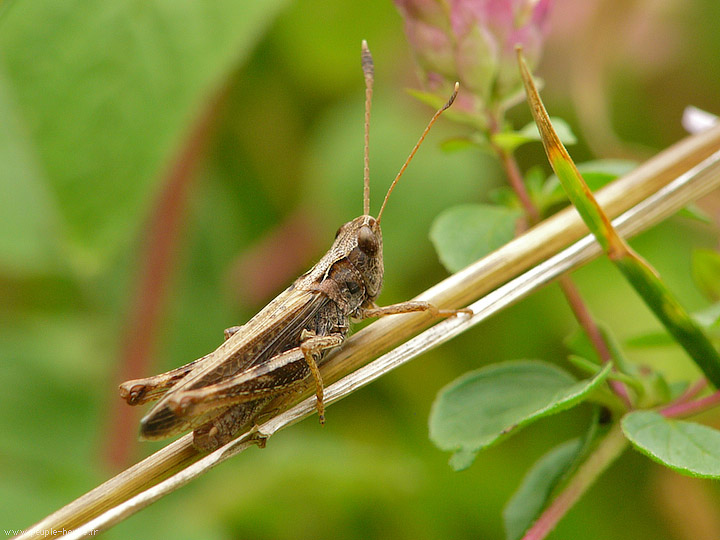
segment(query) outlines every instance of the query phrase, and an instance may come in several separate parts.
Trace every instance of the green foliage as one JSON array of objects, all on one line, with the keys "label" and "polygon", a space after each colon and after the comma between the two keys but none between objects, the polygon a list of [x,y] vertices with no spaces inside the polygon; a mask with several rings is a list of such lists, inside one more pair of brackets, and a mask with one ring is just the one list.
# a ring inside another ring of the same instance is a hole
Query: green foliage
[{"label": "green foliage", "polygon": [[583,449],[583,441],[579,437],[565,442],[550,450],[535,463],[527,472],[521,484],[508,502],[503,512],[503,517],[507,540],[516,540],[520,538],[547,505],[552,493],[580,455]]},{"label": "green foliage", "polygon": [[441,261],[449,272],[455,272],[503,245],[513,238],[517,220],[521,214],[519,210],[479,204],[457,206],[444,211],[436,218],[430,231],[430,237]]},{"label": "green foliage", "polygon": [[[584,330],[568,340],[571,363],[595,376],[589,380],[578,383],[566,373],[541,362],[503,362],[468,373],[439,391],[430,416],[430,438],[441,449],[453,452],[449,463],[456,471],[469,467],[480,450],[502,440],[527,423],[587,400],[594,390],[595,402],[607,404],[606,414],[614,427],[591,454],[580,456],[581,443],[574,440],[550,451],[531,469],[505,512],[507,539],[520,538],[545,508],[572,466],[584,460],[582,471],[577,470],[573,485],[539,523],[548,528],[533,533],[542,538],[603,470],[623,451],[626,445],[617,420],[628,410],[638,409],[622,417],[623,434],[638,449],[669,468],[695,476],[716,478],[720,470],[720,454],[712,450],[720,445],[720,432],[699,424],[670,420],[650,409],[675,401],[672,414],[682,414],[702,386],[690,389],[688,382],[671,384],[661,371],[631,363],[612,333],[594,322],[577,295],[566,282],[563,288]],[[699,318],[690,316],[656,271],[626,244],[594,197],[592,192],[635,167],[632,162],[607,160],[588,163],[580,171],[562,144],[570,137],[564,123],[549,119],[520,50],[518,56],[532,113],[540,129],[503,130],[489,136],[508,177],[515,180],[519,173],[513,152],[526,143],[541,139],[555,176],[545,180],[536,167],[527,171],[524,188],[511,181],[513,190],[501,188],[491,197],[498,206],[481,209],[466,206],[447,211],[437,219],[431,235],[440,259],[449,270],[457,270],[470,262],[477,252],[487,251],[491,215],[502,216],[501,210],[534,205],[527,213],[528,220],[549,214],[568,198],[607,255],[676,341],[688,353],[715,388],[720,388],[720,355],[704,329],[717,326],[717,311]],[[719,299],[720,258],[714,251],[699,251],[693,258],[693,276],[701,291],[714,302]],[[609,374],[613,360],[618,371]],[[502,223],[510,222],[512,218],[504,217]],[[562,133],[552,125],[562,126]],[[713,406],[708,402],[699,408]]]},{"label": "green foliage", "polygon": [[[535,165],[526,171],[524,180],[528,195],[541,216],[547,217],[568,204],[568,199],[556,175],[546,176],[544,169]],[[578,167],[591,190],[596,191],[634,168],[636,164],[629,160],[595,160],[579,164]],[[508,186],[503,186],[496,189],[489,194],[490,200],[495,204],[511,208],[520,208],[520,202],[514,191]]]},{"label": "green foliage", "polygon": [[[338,225],[361,211],[363,85],[358,62],[360,39],[368,39],[376,59],[376,83],[370,144],[373,210],[441,98],[428,107],[417,106],[401,89],[415,84],[401,21],[390,2],[237,1],[7,0],[0,5],[0,376],[1,381],[0,520],[4,529],[26,527],[162,445],[126,439],[133,455],[125,463],[108,463],[107,442],[119,428],[116,390],[126,353],[138,343],[125,330],[138,306],[137,291],[147,268],[143,247],[156,217],[156,203],[207,112],[208,134],[194,147],[202,152],[181,218],[152,338],[150,374],[182,364],[209,351],[222,340],[222,328],[245,321],[272,295],[261,278],[278,273],[277,289],[287,284],[324,251]],[[308,421],[285,432],[264,450],[248,452],[107,532],[107,538],[295,538],[299,537],[502,538],[501,509],[521,471],[546,450],[584,431],[588,418],[581,407],[517,431],[500,446],[483,454],[483,462],[455,476],[428,440],[424,420],[439,385],[485,362],[515,358],[562,358],[562,338],[572,324],[565,305],[551,287],[476,329],[471,337],[444,346],[331,409],[324,429]],[[520,208],[515,194],[497,189],[500,169],[491,154],[486,122],[452,108],[434,129],[389,204],[384,224],[386,279],[381,304],[406,300],[444,276],[426,237],[432,218],[452,205],[492,200],[495,204],[449,255],[463,265],[501,241],[490,233],[477,253],[468,257],[479,231],[514,230]],[[591,95],[606,95],[622,138],[656,151],[684,136],[666,108],[681,95],[695,102],[712,102],[720,90],[714,68],[720,33],[704,23],[717,19],[715,2],[695,6],[700,24],[677,19],[672,23],[698,37],[674,52],[679,64],[664,66],[682,74],[672,85],[650,85],[647,68],[622,70]],[[584,538],[590,529],[605,540],[666,538],[671,535],[657,515],[653,473],[641,461],[621,460],[614,469],[632,503],[617,509],[614,483],[599,483],[588,496],[592,501],[556,529],[556,539]],[[717,316],[687,283],[686,250],[717,245],[714,229],[678,220],[637,240],[643,254],[655,261],[717,339]],[[624,346],[632,336],[649,336],[673,343],[596,262],[579,273],[578,286],[598,301],[591,308],[608,321]],[[493,142],[518,151],[529,193],[545,217],[566,200],[541,163],[535,137],[528,126],[516,132],[509,126]],[[535,466],[511,508],[525,511],[515,530],[523,529],[576,469],[557,447]],[[627,361],[638,369],[607,374],[606,382],[640,376],[672,365],[670,400],[678,397],[698,373],[671,347],[627,350]],[[300,246],[303,260],[292,260],[289,250],[258,274],[244,273],[246,258],[271,233],[284,231],[298,217],[312,232],[309,239],[290,235],[286,245]],[[563,114],[583,106],[563,92],[578,88],[554,77],[548,83]],[[585,400],[604,401],[611,391],[601,383]],[[620,172],[598,167],[598,186]],[[594,153],[580,139],[578,156]],[[576,132],[589,136],[594,123],[580,126]],[[570,71],[578,58],[555,63]],[[138,423],[131,409],[121,422]],[[460,121],[469,132],[455,129],[448,120]],[[704,287],[712,285],[712,271],[703,277]],[[594,173],[581,167],[587,180],[594,183]],[[266,290],[261,300],[247,291]],[[553,413],[563,407],[550,397]]]},{"label": "green foliage", "polygon": [[[372,206],[377,213],[383,194],[433,112],[415,107],[395,78],[400,55],[407,53],[391,3],[328,5],[323,2],[128,2],[41,2],[3,2],[0,20],[0,200],[0,379],[7,388],[0,396],[0,461],[6,465],[0,479],[0,523],[6,528],[25,528],[164,444],[137,442],[134,428],[124,441],[132,455],[123,463],[108,464],[107,444],[125,421],[134,427],[142,410],[126,407],[116,395],[127,352],[140,344],[125,329],[138,310],[138,288],[147,276],[146,239],[155,232],[157,203],[170,183],[169,171],[186,167],[187,148],[200,153],[170,258],[150,345],[152,363],[143,368],[143,376],[174,367],[207,353],[221,341],[223,328],[243,322],[277,291],[269,289],[261,299],[247,297],[268,274],[279,274],[276,289],[287,285],[327,248],[338,225],[361,212],[363,85],[359,62],[360,39],[367,38],[376,57],[376,86],[371,140]],[[330,444],[326,455],[340,462],[329,470],[308,441],[290,439],[282,467],[275,467],[278,453],[263,451],[247,470],[239,459],[225,468],[234,470],[233,498],[224,497],[223,512],[216,512],[206,493],[228,493],[227,474],[204,479],[109,531],[108,538],[152,537],[213,538],[229,536],[296,537],[300,529],[315,537],[346,530],[345,537],[366,537],[369,518],[377,529],[415,538],[468,527],[433,518],[433,484],[445,490],[444,465],[429,463],[419,474],[431,483],[407,484],[418,472],[414,461],[406,461],[406,440],[426,455],[434,452],[421,426],[387,414],[372,394],[344,413],[338,411],[322,434],[314,423],[296,428]],[[387,278],[382,303],[405,300],[438,279],[442,270],[432,257],[426,234],[432,217],[444,208],[477,192],[480,169],[490,185],[494,164],[469,154],[449,159],[436,147],[444,129],[441,122],[433,131],[390,202],[384,221]],[[366,467],[378,457],[360,458],[365,449],[375,449],[380,417],[389,419],[388,429],[399,434],[397,449],[381,475],[418,491],[409,500],[403,487],[384,511],[368,512],[372,489]],[[300,259],[269,260],[260,276],[240,273],[236,265],[270,231],[280,230],[299,215],[311,238],[287,236],[286,244],[303,250]],[[330,505],[320,494],[331,473],[339,480]],[[405,522],[420,509],[427,519],[409,530]],[[431,389],[418,395],[417,409],[430,407]],[[282,511],[269,502],[280,493],[289,501]],[[207,135],[197,141],[197,125],[207,118]],[[280,472],[257,482],[260,467]],[[258,527],[265,523],[276,524],[271,534]],[[299,483],[289,478],[308,472]],[[290,504],[299,496],[306,505]],[[258,500],[236,495],[254,493]]]},{"label": "green foliage", "polygon": [[[453,121],[475,129],[481,132],[486,130],[485,122],[475,114],[471,114],[466,112],[451,108],[444,113],[446,117]],[[408,89],[407,92],[416,99],[434,109],[438,109],[446,103],[450,95],[445,98],[431,92],[426,92],[415,89]]]},{"label": "green foliage", "polygon": [[652,459],[680,473],[696,477],[720,479],[720,431],[692,422],[668,419],[655,411],[636,411],[626,415],[622,420],[622,426],[625,434],[634,447]]},{"label": "green foliage", "polygon": [[33,154],[33,146],[27,134],[23,129],[23,122],[11,99],[7,76],[0,71],[0,124],[4,127],[0,131],[0,161],[3,165],[0,175],[0,212],[3,216],[3,225],[0,229],[0,266],[7,272],[18,273],[39,271],[53,266],[60,241],[56,225],[56,209],[53,204],[40,168]]},{"label": "green foliage", "polygon": [[628,254],[615,262],[628,280],[663,324],[667,330],[692,358],[711,383],[720,389],[720,355],[701,326],[689,315],[677,298],[668,288],[653,269],[641,258],[633,254]]},{"label": "green foliage", "polygon": [[[720,303],[714,303],[706,308],[692,314],[694,319],[705,331],[709,336],[717,342],[720,338]],[[641,348],[663,347],[673,345],[675,342],[672,337],[665,331],[660,330],[642,333],[631,337],[625,341],[628,347]]]},{"label": "green foliage", "polygon": [[536,122],[540,128],[544,147],[549,161],[569,199],[610,260],[614,263],[639,295],[667,329],[701,369],[710,382],[720,389],[720,356],[701,327],[692,318],[678,299],[664,283],[655,269],[641,257],[634,253],[616,231],[608,217],[598,203],[577,167],[554,130],[524,60],[520,54],[519,61],[528,96],[528,102]]},{"label": "green foliage", "polygon": [[450,462],[454,469],[461,470],[471,465],[477,452],[504,439],[523,426],[546,416],[558,413],[588,399],[609,374],[610,365],[606,366],[590,379],[579,382],[569,374],[554,365],[536,361],[516,361],[495,364],[466,374],[441,390],[433,405],[430,417],[430,438],[441,449],[454,452]]},{"label": "green foliage", "polygon": [[720,254],[715,251],[705,249],[693,251],[692,264],[692,276],[697,286],[704,295],[714,302],[720,301]]},{"label": "green foliage", "polygon": [[[491,141],[507,152],[513,152],[523,145],[528,143],[541,141],[540,134],[535,123],[532,121],[519,130],[515,131],[509,130],[494,134]],[[560,138],[565,145],[572,145],[576,144],[577,140],[569,124],[561,118],[553,117],[551,121]]]},{"label": "green foliage", "polygon": [[59,3],[41,0],[34,2],[14,2],[4,14],[0,36],[0,114],[11,115],[6,124],[17,132],[3,134],[15,142],[6,150],[19,156],[0,172],[0,185],[10,186],[27,178],[30,187],[23,190],[13,187],[20,201],[11,196],[2,197],[0,212],[7,214],[21,201],[43,209],[15,236],[3,235],[13,261],[20,248],[22,257],[15,264],[39,266],[38,254],[48,242],[81,272],[99,271],[137,231],[158,187],[158,182],[193,121],[198,118],[225,79],[245,58],[284,1],[276,0],[261,3],[218,0],[200,3],[157,0],[145,3],[141,9],[132,1],[85,3],[73,0]]}]

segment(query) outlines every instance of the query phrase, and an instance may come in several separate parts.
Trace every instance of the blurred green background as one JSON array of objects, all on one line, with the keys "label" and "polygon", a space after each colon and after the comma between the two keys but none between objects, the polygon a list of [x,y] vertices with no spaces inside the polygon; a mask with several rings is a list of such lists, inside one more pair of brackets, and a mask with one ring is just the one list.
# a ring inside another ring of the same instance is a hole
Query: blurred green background
[{"label": "blurred green background", "polygon": [[[324,252],[339,225],[362,212],[363,85],[359,59],[361,39],[368,39],[377,67],[371,139],[372,210],[376,214],[381,197],[432,113],[403,91],[418,85],[400,18],[391,2],[187,0],[5,0],[0,6],[0,521],[3,530],[23,529],[163,445],[135,440],[140,412],[118,399],[118,382],[167,370],[203,355],[220,343],[223,328],[245,321]],[[542,421],[480,456],[469,470],[455,474],[427,438],[427,415],[437,389],[469,369],[511,358],[539,358],[565,365],[562,339],[576,327],[558,290],[552,286],[329,409],[324,429],[311,419],[275,436],[264,451],[250,450],[111,530],[106,538],[407,538],[503,538],[501,510],[527,468],[553,444],[581,433],[590,412],[582,408]],[[582,142],[570,150],[578,162],[595,157],[629,157],[641,160],[684,136],[678,120],[688,103],[717,113],[720,90],[720,5],[716,0],[635,2],[557,0],[541,69],[548,109],[570,121]],[[678,477],[629,450],[553,532],[551,539],[719,539],[720,490],[717,484]],[[419,153],[390,202],[384,222],[386,280],[381,305],[408,299],[445,276],[426,235],[433,217],[449,205],[485,198],[503,179],[488,155],[440,152],[438,142],[458,131],[442,121]],[[691,249],[716,246],[716,227],[675,217],[633,242],[693,311],[707,305],[689,280]],[[577,273],[577,281],[594,313],[624,339],[658,326],[611,266],[600,260]],[[662,367],[674,377],[688,377],[694,368],[682,353],[671,349],[631,350],[631,359]],[[521,154],[524,166],[546,162],[538,146]],[[523,106],[512,112],[519,127],[531,118]],[[703,204],[712,215],[718,204],[711,198]]]}]

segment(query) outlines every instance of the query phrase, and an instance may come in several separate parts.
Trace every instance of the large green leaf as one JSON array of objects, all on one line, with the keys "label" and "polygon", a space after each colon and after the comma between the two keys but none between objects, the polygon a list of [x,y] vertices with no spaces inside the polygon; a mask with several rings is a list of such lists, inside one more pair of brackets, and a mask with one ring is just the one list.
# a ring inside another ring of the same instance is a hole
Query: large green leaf
[{"label": "large green leaf", "polygon": [[626,415],[622,421],[623,431],[634,447],[654,460],[680,473],[695,477],[720,478],[720,431],[696,423],[666,418],[657,412],[649,411],[636,411]]},{"label": "large green leaf", "polygon": [[50,265],[53,261],[53,251],[57,244],[56,209],[52,204],[42,172],[28,135],[24,130],[15,102],[11,98],[5,74],[0,71],[0,144],[0,221],[0,270],[4,273],[19,273],[36,271]]},{"label": "large green leaf", "polygon": [[516,222],[522,213],[517,209],[479,204],[455,206],[443,212],[435,219],[430,232],[430,237],[441,261],[448,271],[455,272],[484,256],[511,240],[514,236]]},{"label": "large green leaf", "polygon": [[[36,203],[45,191],[56,210],[73,264],[92,270],[105,262],[114,251],[126,244],[141,222],[155,192],[159,178],[193,124],[232,71],[247,54],[285,0],[246,1],[228,0],[148,0],[141,2],[126,0],[85,2],[78,0],[34,0],[9,3],[0,21],[0,113],[4,119],[9,102],[17,107],[11,128],[21,142],[8,143],[6,135],[0,142],[24,146],[23,162],[0,168],[0,185],[4,188],[33,176],[46,185],[32,188],[41,195],[24,196],[31,204],[22,210],[33,215],[22,218],[33,225],[23,234],[26,261],[38,263],[35,245],[45,241],[41,234],[47,203]],[[1,197],[3,208],[13,204],[14,197]],[[13,151],[5,147],[0,156]]]},{"label": "large green leaf", "polygon": [[587,380],[579,381],[563,370],[551,364],[531,360],[506,362],[489,366],[466,374],[448,385],[440,391],[433,405],[430,416],[430,438],[440,449],[454,452],[450,464],[457,470],[468,467],[479,450],[498,442],[523,426],[538,419],[567,409],[587,398],[609,374],[610,364],[606,365],[598,374]]}]

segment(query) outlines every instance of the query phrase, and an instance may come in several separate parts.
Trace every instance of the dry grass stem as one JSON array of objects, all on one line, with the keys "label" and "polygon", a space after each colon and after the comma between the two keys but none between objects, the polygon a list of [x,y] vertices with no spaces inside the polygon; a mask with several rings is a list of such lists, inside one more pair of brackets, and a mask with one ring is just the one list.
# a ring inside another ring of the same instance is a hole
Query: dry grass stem
[{"label": "dry grass stem", "polygon": [[[587,236],[587,230],[574,210],[567,209],[540,224],[488,256],[417,296],[442,308],[454,308],[471,304],[474,314],[445,320],[421,335],[408,339],[433,322],[425,313],[391,316],[376,322],[349,338],[343,346],[329,355],[321,368],[325,382],[331,383],[326,390],[327,403],[334,402],[401,364],[485,319],[491,314],[550,281],[562,273],[587,262],[599,253],[599,247]],[[64,538],[79,538],[88,531],[105,529],[178,488],[217,464],[247,448],[248,433],[216,451],[201,458],[192,446],[190,434],[185,436],[101,485],[39,522],[18,538],[30,538],[40,531],[77,529]],[[654,157],[634,171],[598,192],[599,201],[610,217],[624,216],[613,221],[623,235],[630,236],[653,225],[720,184],[720,126],[707,132],[689,137]],[[315,412],[314,398],[309,398],[260,426],[260,431],[267,436]],[[392,347],[397,348],[361,369],[357,369]]]}]

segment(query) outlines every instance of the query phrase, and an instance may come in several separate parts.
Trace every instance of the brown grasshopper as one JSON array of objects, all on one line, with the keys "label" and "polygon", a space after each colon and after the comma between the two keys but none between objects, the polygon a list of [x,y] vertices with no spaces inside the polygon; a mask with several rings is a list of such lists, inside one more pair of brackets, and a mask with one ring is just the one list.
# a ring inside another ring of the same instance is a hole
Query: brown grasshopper
[{"label": "brown grasshopper", "polygon": [[318,365],[328,350],[340,346],[348,333],[350,319],[356,320],[406,312],[427,311],[439,316],[455,315],[457,311],[441,310],[426,302],[411,301],[378,308],[375,302],[383,282],[382,236],[380,222],[388,197],[436,119],[451,105],[457,94],[457,85],[447,104],[436,112],[390,187],[376,219],[369,215],[369,176],[368,139],[374,63],[364,40],[362,46],[362,64],[366,85],[364,167],[364,214],[339,227],[332,247],[316,265],[298,279],[244,325],[225,330],[225,341],[213,352],[184,366],[153,377],[127,381],[120,385],[121,396],[130,406],[160,399],[141,421],[140,436],[144,439],[161,439],[194,429],[193,443],[199,450],[212,450],[229,441],[244,427],[252,424],[272,400],[282,395],[304,390],[312,378],[315,385],[320,422],[324,424],[323,384]]}]

